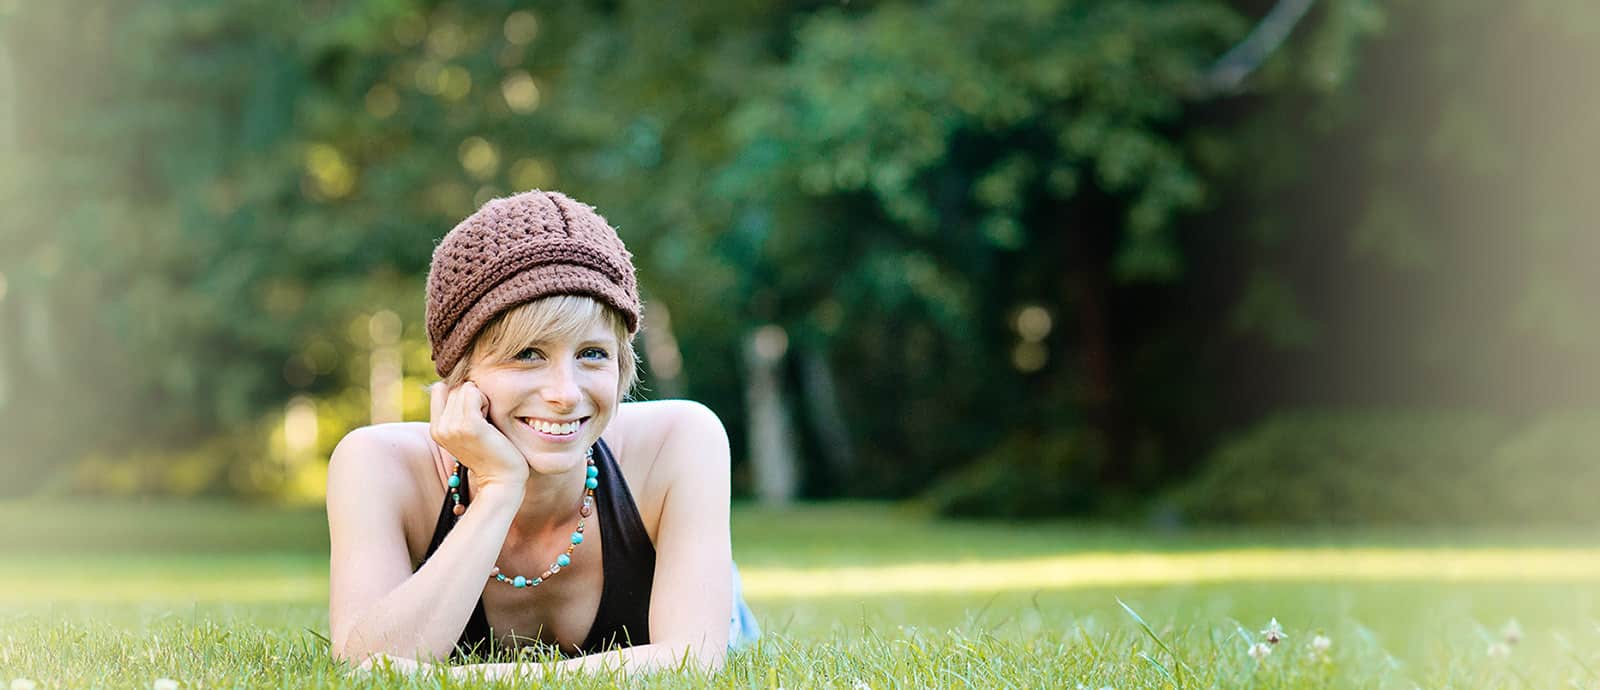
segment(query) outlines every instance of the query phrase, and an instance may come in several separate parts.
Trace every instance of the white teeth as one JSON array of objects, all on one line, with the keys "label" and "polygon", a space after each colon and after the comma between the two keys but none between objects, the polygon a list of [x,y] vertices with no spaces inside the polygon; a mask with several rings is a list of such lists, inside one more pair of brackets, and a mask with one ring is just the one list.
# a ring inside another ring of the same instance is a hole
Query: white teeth
[{"label": "white teeth", "polygon": [[577,421],[558,424],[550,423],[542,420],[530,419],[528,421],[529,425],[539,431],[555,435],[564,435],[575,433],[582,423]]}]

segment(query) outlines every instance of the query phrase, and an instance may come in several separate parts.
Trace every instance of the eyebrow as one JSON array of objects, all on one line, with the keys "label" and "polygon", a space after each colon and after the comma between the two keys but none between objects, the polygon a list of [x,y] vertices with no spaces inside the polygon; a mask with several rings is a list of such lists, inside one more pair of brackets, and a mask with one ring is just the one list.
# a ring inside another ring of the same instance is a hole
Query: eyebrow
[{"label": "eyebrow", "polygon": [[[599,337],[589,338],[578,341],[577,347],[582,347],[596,345],[619,346],[617,339],[613,336],[603,336]],[[540,339],[524,344],[522,348],[546,346],[553,342],[549,339]]]}]

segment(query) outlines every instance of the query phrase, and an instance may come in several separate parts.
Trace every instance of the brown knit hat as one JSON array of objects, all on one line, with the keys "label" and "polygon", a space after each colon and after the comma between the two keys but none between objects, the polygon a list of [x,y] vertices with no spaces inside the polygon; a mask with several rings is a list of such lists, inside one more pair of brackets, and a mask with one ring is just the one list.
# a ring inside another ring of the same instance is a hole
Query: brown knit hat
[{"label": "brown knit hat", "polygon": [[442,378],[457,364],[479,332],[497,315],[512,307],[541,297],[563,294],[587,295],[617,310],[625,320],[630,336],[638,331],[641,308],[632,258],[613,228],[593,208],[560,193],[535,190],[489,201],[449,232],[434,250],[426,287],[426,321],[435,369]]}]

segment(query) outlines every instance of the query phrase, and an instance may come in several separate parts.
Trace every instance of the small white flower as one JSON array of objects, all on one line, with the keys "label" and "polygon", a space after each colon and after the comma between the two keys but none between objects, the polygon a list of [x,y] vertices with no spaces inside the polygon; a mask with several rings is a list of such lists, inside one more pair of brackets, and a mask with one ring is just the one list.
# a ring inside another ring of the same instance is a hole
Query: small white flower
[{"label": "small white flower", "polygon": [[1501,658],[1508,657],[1511,652],[1511,648],[1508,644],[1501,642],[1495,642],[1488,645],[1487,654],[1490,658]]},{"label": "small white flower", "polygon": [[1326,653],[1331,647],[1332,642],[1329,637],[1319,634],[1312,639],[1311,644],[1312,649],[1319,653]]},{"label": "small white flower", "polygon": [[870,686],[864,681],[857,679],[853,681],[852,690],[871,690]]},{"label": "small white flower", "polygon": [[36,684],[31,680],[24,678],[16,678],[10,682],[10,690],[35,690]]},{"label": "small white flower", "polygon": [[154,681],[152,685],[152,690],[178,690],[179,686],[178,681],[167,678],[159,678]]},{"label": "small white flower", "polygon": [[1258,661],[1262,660],[1272,653],[1272,649],[1268,644],[1258,642],[1251,646],[1248,652],[1250,656]]},{"label": "small white flower", "polygon": [[1508,645],[1516,645],[1523,638],[1523,632],[1517,620],[1513,618],[1506,623],[1501,632],[1505,643]]},{"label": "small white flower", "polygon": [[1261,631],[1267,643],[1275,645],[1287,637],[1283,632],[1281,627],[1275,617],[1271,619],[1267,628]]}]

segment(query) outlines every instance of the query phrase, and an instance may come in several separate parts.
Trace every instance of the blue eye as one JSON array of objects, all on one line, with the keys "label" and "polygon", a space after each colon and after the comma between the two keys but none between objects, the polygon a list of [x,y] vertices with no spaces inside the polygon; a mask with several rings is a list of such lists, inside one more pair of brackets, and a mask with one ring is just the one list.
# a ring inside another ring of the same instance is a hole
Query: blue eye
[{"label": "blue eye", "polygon": [[592,347],[584,350],[580,355],[581,357],[591,359],[609,359],[610,355],[606,350],[596,347]]},{"label": "blue eye", "polygon": [[534,358],[540,356],[540,352],[535,348],[529,347],[517,353],[514,358],[518,360],[525,360]]}]

